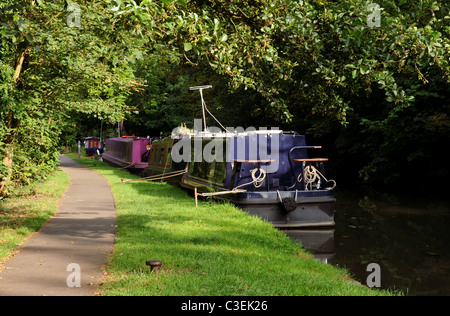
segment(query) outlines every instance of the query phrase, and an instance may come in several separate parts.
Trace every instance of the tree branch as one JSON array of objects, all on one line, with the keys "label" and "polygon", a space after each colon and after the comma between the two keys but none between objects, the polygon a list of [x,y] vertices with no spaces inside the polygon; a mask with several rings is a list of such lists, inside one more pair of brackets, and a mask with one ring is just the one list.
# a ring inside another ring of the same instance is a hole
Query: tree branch
[{"label": "tree branch", "polygon": [[16,86],[20,76],[22,70],[24,59],[25,61],[25,56],[27,52],[28,49],[25,49],[20,53],[18,58],[17,59],[16,68],[15,66],[15,71],[13,79],[14,86]]}]

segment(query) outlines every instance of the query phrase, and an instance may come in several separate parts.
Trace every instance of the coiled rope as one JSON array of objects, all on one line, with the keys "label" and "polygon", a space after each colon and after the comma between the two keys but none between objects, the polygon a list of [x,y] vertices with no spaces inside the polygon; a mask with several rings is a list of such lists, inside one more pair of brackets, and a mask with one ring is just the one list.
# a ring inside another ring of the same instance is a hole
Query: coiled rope
[{"label": "coiled rope", "polygon": [[[335,188],[336,186],[336,181],[331,179],[329,180],[318,170],[313,166],[309,165],[304,168],[304,173],[303,171],[304,176],[305,190],[310,190],[312,189],[312,185],[322,177],[327,183],[332,182],[333,182],[333,186],[330,188],[326,188],[326,190],[331,190]],[[300,173],[297,179],[298,183],[302,181],[302,173]]]},{"label": "coiled rope", "polygon": [[[258,188],[262,186],[265,180],[266,176],[266,172],[264,169],[257,168],[250,170],[250,172],[252,177],[252,181],[247,183],[242,184],[232,189],[235,190],[236,190],[244,186],[250,185],[252,184],[256,187],[254,188]],[[256,178],[256,173],[259,169],[259,174]]]}]

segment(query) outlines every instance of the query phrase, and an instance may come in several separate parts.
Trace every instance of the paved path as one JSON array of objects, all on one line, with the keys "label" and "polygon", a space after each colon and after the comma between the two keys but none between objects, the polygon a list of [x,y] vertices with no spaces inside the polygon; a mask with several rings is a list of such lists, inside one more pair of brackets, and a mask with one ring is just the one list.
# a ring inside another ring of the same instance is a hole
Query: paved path
[{"label": "paved path", "polygon": [[114,199],[106,179],[100,175],[66,157],[61,156],[61,169],[69,174],[71,183],[60,202],[57,213],[40,232],[36,234],[23,244],[21,251],[5,263],[0,276],[0,296],[83,296],[94,295],[102,276],[102,266],[106,264],[107,257],[113,250],[116,220]]}]

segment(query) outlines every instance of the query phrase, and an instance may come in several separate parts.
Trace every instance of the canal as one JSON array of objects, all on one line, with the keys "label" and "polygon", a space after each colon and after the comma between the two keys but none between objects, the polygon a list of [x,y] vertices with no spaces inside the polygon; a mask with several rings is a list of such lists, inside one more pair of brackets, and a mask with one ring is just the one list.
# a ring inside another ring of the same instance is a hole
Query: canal
[{"label": "canal", "polygon": [[305,248],[314,253],[317,260],[330,264],[346,268],[354,279],[363,284],[367,284],[367,279],[374,270],[368,269],[369,263],[376,263],[380,267],[379,273],[382,289],[396,289],[402,291],[405,295],[420,296],[440,295],[445,296],[450,295],[450,206],[448,202],[417,198],[401,198],[393,195],[383,194],[369,196],[365,194],[338,192],[335,217],[336,226],[332,229],[308,230],[291,230],[286,232],[292,239],[301,242]]}]

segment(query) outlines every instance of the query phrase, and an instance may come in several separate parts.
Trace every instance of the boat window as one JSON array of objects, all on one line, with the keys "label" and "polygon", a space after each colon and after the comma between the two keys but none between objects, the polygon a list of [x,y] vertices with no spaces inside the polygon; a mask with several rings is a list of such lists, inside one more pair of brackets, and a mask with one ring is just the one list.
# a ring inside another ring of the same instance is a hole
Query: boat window
[{"label": "boat window", "polygon": [[158,143],[153,143],[152,146],[152,150],[150,159],[149,164],[150,165],[154,166],[156,165],[157,157],[160,151],[160,144]]},{"label": "boat window", "polygon": [[218,185],[223,186],[225,182],[226,178],[226,163],[225,161],[223,162],[216,162],[215,164],[214,171],[213,182]]},{"label": "boat window", "polygon": [[166,155],[166,150],[164,147],[164,150],[161,150],[161,153],[159,157],[158,164],[160,165],[164,164],[164,158]]},{"label": "boat window", "polygon": [[170,146],[167,147],[166,162],[166,164],[167,166],[171,166],[172,159],[171,155],[172,151],[172,147],[170,143]]},{"label": "boat window", "polygon": [[161,144],[161,153],[159,157],[158,158],[158,167],[165,168],[163,169],[170,168],[171,166],[171,160],[169,162],[169,159],[171,159],[170,150],[171,150],[173,143],[172,141],[166,141]]},{"label": "boat window", "polygon": [[[209,162],[205,161],[204,156],[201,162],[197,162],[193,159],[195,158],[193,152],[191,158],[194,162],[189,165],[189,172],[192,177],[200,179],[206,182],[220,186],[224,185],[226,174],[226,153],[225,146],[226,142],[223,142],[223,157],[216,157],[215,161]],[[205,139],[202,143],[202,151],[207,144],[212,140],[210,139]],[[216,147],[211,147],[211,155],[215,156],[216,152]]]}]

